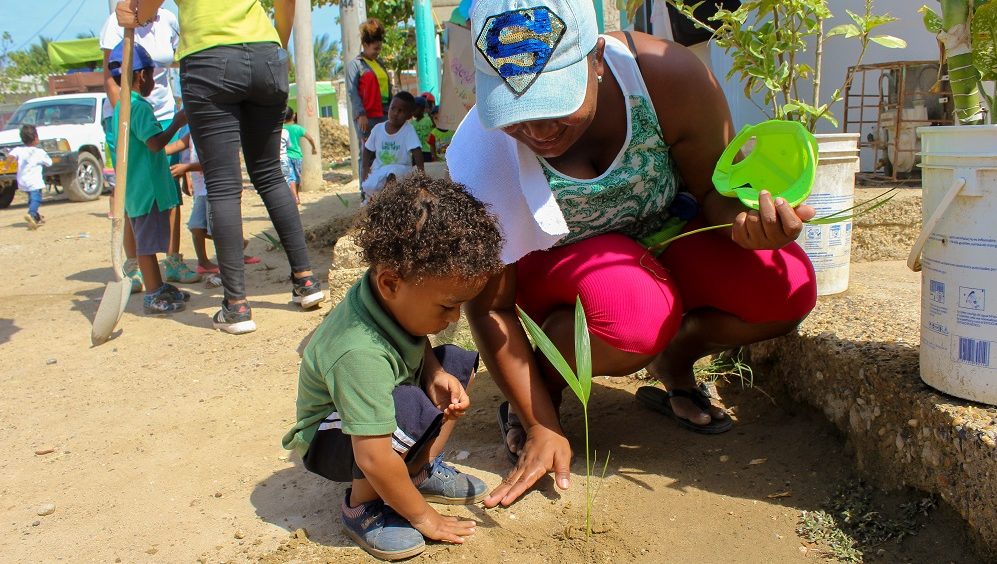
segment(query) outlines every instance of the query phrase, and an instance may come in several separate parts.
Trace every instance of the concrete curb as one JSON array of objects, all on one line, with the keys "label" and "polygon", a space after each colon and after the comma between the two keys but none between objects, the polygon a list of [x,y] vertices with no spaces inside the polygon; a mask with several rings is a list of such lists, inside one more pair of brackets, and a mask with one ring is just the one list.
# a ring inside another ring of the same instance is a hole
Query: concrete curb
[{"label": "concrete curb", "polygon": [[846,294],[823,298],[796,334],[752,346],[751,358],[766,387],[819,410],[850,439],[860,471],[884,488],[910,486],[940,496],[962,515],[987,550],[997,556],[997,408],[960,400],[936,392],[920,381],[918,353],[919,327],[919,275],[907,272],[900,262],[853,263],[852,286]]}]

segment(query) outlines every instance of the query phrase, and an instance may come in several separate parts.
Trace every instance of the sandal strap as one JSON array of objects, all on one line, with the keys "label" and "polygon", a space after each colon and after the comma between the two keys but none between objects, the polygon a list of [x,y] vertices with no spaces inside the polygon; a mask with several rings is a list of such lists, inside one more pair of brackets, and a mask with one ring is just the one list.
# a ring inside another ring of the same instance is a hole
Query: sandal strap
[{"label": "sandal strap", "polygon": [[667,391],[668,398],[680,397],[688,399],[693,402],[696,406],[705,411],[711,408],[712,404],[710,400],[711,396],[705,385],[701,383],[696,388],[676,389]]}]

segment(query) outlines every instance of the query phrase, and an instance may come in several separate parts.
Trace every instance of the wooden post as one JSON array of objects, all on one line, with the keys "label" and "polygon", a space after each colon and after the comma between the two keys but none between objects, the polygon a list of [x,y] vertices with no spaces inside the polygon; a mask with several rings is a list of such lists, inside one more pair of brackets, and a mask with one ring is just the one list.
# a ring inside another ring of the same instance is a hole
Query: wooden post
[{"label": "wooden post", "polygon": [[[359,33],[360,23],[367,20],[365,0],[340,0],[340,15],[342,48],[341,52],[344,70],[348,63],[358,56],[361,50],[361,43]],[[360,170],[358,133],[353,118],[353,111],[351,98],[347,91],[346,99],[350,137],[351,160],[354,176],[359,179]]]},{"label": "wooden post", "polygon": [[296,97],[298,122],[316,141],[317,154],[313,155],[309,144],[305,141],[301,142],[302,166],[299,190],[305,191],[318,190],[322,185],[322,163],[318,103],[317,98],[311,11],[311,0],[296,0],[293,31],[297,93]]}]

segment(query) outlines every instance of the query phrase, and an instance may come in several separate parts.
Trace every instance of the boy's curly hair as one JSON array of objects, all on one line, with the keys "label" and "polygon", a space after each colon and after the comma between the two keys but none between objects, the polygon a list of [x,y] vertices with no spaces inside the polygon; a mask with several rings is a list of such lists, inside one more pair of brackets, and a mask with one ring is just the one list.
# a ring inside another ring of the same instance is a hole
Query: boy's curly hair
[{"label": "boy's curly hair", "polygon": [[420,172],[388,185],[371,199],[357,223],[356,243],[362,250],[363,259],[371,266],[386,267],[397,271],[403,279],[417,280],[424,276],[475,278],[492,275],[504,267],[499,255],[503,240],[494,216],[460,184],[444,179],[433,179]]}]

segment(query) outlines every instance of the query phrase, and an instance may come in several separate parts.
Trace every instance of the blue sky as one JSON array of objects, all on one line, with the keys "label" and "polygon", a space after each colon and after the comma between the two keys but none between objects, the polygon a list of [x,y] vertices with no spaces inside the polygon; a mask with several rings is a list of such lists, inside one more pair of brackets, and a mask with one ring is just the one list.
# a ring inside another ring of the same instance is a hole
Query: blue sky
[{"label": "blue sky", "polygon": [[[39,35],[57,39],[74,39],[78,34],[92,32],[97,35],[109,13],[108,0],[32,0],[28,2],[21,2],[17,0],[0,0],[0,13],[3,17],[0,21],[0,32],[5,31],[11,34],[14,48],[20,48],[36,42]],[[313,11],[313,33],[316,37],[328,33],[336,42],[340,37],[340,30],[336,19],[338,15],[338,7],[332,6]],[[166,0],[164,5],[169,11],[178,12],[174,0]]]}]

